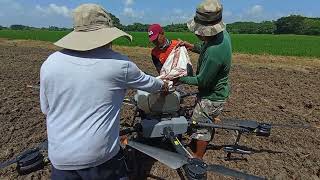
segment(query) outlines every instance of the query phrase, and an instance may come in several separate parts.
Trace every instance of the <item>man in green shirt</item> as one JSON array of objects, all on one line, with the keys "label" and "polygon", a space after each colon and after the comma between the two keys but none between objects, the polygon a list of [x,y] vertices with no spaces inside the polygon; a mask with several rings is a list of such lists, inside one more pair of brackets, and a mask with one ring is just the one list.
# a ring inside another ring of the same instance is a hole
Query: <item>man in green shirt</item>
[{"label": "man in green shirt", "polygon": [[[192,119],[194,121],[212,123],[212,121],[207,117],[210,116],[214,121],[222,111],[223,106],[230,93],[229,78],[230,67],[231,67],[232,52],[230,36],[226,30],[225,25],[222,21],[222,6],[219,0],[206,0],[201,3],[197,9],[195,17],[187,23],[189,29],[196,34],[199,39],[204,42],[200,44],[193,45],[187,42],[181,42],[180,45],[184,45],[187,49],[200,54],[198,62],[197,71],[195,76],[188,76],[180,78],[179,81],[185,84],[198,86],[199,93],[196,106],[193,112]],[[210,128],[198,129],[192,136],[192,149],[196,158],[202,159],[206,151],[206,147],[213,137],[214,130]]]}]

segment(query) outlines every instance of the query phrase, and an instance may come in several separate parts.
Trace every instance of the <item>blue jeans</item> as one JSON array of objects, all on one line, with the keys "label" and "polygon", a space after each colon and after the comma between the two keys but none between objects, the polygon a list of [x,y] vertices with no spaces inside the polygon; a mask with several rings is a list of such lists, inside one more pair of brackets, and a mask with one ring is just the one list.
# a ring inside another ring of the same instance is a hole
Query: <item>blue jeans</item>
[{"label": "blue jeans", "polygon": [[124,156],[122,152],[122,150],[120,150],[118,154],[114,157],[106,162],[98,166],[85,169],[77,170],[59,170],[55,168],[52,165],[51,179],[54,180],[123,180],[127,179],[127,170]]}]

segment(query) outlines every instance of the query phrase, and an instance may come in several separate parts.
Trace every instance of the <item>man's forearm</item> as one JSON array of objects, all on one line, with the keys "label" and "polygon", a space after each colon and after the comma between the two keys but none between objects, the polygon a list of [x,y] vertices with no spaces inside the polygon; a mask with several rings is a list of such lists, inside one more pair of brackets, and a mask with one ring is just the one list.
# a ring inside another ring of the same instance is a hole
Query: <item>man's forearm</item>
[{"label": "man's forearm", "polygon": [[126,81],[126,85],[130,88],[137,89],[149,92],[156,92],[162,89],[163,81],[152,76],[148,75],[144,73],[132,62],[128,62],[128,66],[126,71],[125,69],[126,75],[125,73]]},{"label": "man's forearm", "polygon": [[198,86],[199,83],[198,82],[197,76],[187,76],[179,78],[179,82],[182,82],[180,83],[191,85]]}]

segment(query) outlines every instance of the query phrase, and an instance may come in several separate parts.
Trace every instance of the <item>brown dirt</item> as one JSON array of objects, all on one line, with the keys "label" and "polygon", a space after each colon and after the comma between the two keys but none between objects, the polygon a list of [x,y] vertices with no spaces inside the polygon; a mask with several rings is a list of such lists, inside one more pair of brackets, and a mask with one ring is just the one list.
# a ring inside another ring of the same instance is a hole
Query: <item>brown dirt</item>
[{"label": "brown dirt", "polygon": [[[226,106],[226,110],[223,114],[224,117],[236,117],[248,119],[254,119],[265,122],[286,124],[307,123],[314,125],[320,125],[320,107],[320,59],[309,59],[293,57],[261,56],[234,54],[234,63],[231,74],[232,94]],[[9,41],[0,39],[0,154],[0,162],[10,159],[25,149],[33,147],[46,138],[45,117],[40,113],[38,92],[25,87],[29,84],[37,84],[39,80],[39,71],[41,64],[49,54],[57,49],[49,43],[33,41]],[[247,157],[248,161],[226,162],[220,158],[225,156],[222,150],[209,150],[205,157],[205,162],[221,164],[231,168],[240,169],[253,174],[279,179],[319,179],[320,167],[320,130],[296,129],[279,129],[273,128],[270,138],[260,138],[252,136],[244,136],[240,142],[260,151],[260,152]],[[128,55],[142,69],[149,72],[155,72],[150,59],[150,49],[144,48],[115,47],[116,50]],[[0,171],[0,179],[48,179],[50,174],[50,167],[44,169],[26,176],[17,176],[14,165]],[[156,162],[151,168],[151,174],[166,179],[178,179],[177,173]],[[213,143],[220,146],[229,142],[233,134],[219,129]],[[126,120],[130,118],[130,109],[125,106],[122,119]],[[209,179],[228,179],[221,176],[209,174]],[[192,59],[195,65],[196,55],[191,54]]]}]

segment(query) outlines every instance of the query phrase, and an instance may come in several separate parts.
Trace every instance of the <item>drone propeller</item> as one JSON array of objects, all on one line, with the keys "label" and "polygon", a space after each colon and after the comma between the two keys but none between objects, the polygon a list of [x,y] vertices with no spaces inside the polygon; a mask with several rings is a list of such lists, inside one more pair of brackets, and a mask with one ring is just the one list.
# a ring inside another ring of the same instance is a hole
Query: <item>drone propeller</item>
[{"label": "drone propeller", "polygon": [[[225,119],[221,119],[222,123],[222,124],[239,126],[240,127],[245,127],[254,128],[258,127],[260,123],[254,120],[250,120],[231,118],[223,118]],[[320,125],[302,124],[282,124],[271,123],[269,124],[273,127],[284,128],[303,129],[320,129]]]},{"label": "drone propeller", "polygon": [[263,178],[256,176],[245,173],[228,168],[220,165],[208,165],[207,167],[207,171],[210,171],[224,175],[233,177],[248,180],[263,180],[266,178]]},{"label": "drone propeller", "polygon": [[37,148],[27,150],[21,153],[16,157],[12,159],[2,163],[0,163],[0,169],[2,169],[6,167],[11,165],[12,164],[16,163],[27,156],[33,154],[38,151],[43,150],[47,150],[48,148],[48,141],[46,140],[44,141],[36,147]]},{"label": "drone propeller", "polygon": [[224,175],[242,179],[251,180],[263,180],[264,178],[248,174],[235,170],[219,165],[208,165],[206,164],[202,161],[198,159],[191,159],[184,156],[180,154],[168,151],[140,143],[132,141],[129,141],[128,145],[133,148],[155,159],[173,169],[177,169],[185,165],[187,165],[188,172],[190,173],[194,173],[194,171],[202,172],[207,171],[209,171],[217,173]]},{"label": "drone propeller", "polygon": [[14,159],[1,163],[0,164],[0,169],[2,169],[8,166],[17,162],[17,160],[15,157]]},{"label": "drone propeller", "polygon": [[173,169],[177,169],[188,163],[188,158],[183,156],[179,154],[168,151],[158,148],[147,145],[140,143],[132,141],[129,141],[128,144],[131,147],[151,157],[168,166]]}]

